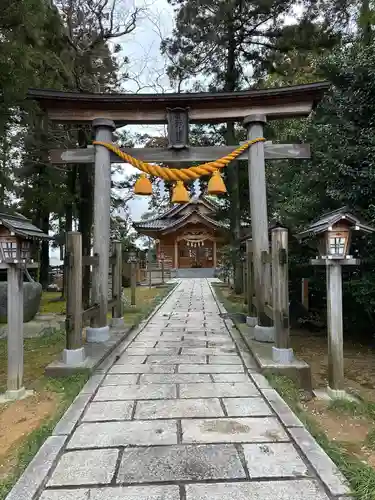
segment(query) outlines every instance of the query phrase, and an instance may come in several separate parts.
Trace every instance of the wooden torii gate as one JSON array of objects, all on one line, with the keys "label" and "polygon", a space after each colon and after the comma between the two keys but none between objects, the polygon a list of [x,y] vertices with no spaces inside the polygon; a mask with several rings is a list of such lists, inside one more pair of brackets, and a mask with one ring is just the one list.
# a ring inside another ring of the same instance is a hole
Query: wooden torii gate
[{"label": "wooden torii gate", "polygon": [[[288,87],[244,91],[229,93],[133,94],[90,94],[39,89],[29,89],[28,98],[36,100],[47,113],[50,120],[62,123],[92,123],[96,141],[111,142],[114,129],[129,124],[168,124],[169,148],[141,148],[127,149],[126,152],[138,159],[149,162],[164,162],[169,164],[202,161],[212,161],[233,151],[235,146],[203,147],[188,147],[188,123],[211,123],[242,122],[246,128],[249,141],[262,136],[266,120],[307,117],[329,87],[327,81]],[[238,159],[248,158],[250,205],[252,225],[252,238],[257,319],[258,329],[269,328],[269,320],[264,311],[269,298],[270,288],[270,264],[264,264],[264,252],[269,253],[265,168],[265,160],[293,158],[297,159],[310,158],[309,145],[275,144],[268,142],[258,142]],[[94,251],[99,257],[99,264],[93,275],[93,300],[100,305],[100,313],[95,327],[98,331],[96,337],[102,333],[104,341],[108,336],[107,316],[110,207],[110,163],[121,163],[121,159],[102,146],[96,145],[84,149],[64,150],[51,150],[51,162],[57,164],[93,163],[95,167],[94,208]]]}]

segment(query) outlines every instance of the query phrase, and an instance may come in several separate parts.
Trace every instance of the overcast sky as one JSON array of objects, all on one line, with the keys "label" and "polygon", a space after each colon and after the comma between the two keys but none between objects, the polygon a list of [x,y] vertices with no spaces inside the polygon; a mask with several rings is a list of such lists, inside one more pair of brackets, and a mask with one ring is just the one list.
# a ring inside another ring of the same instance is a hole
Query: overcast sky
[{"label": "overcast sky", "polygon": [[[166,0],[118,0],[124,11],[134,6],[144,8],[144,12],[141,16],[133,33],[120,39],[122,50],[120,56],[129,58],[129,65],[125,68],[129,75],[129,79],[124,79],[122,86],[124,91],[139,93],[159,93],[171,91],[168,78],[165,72],[166,63],[160,52],[160,46],[161,38],[169,35],[173,27],[173,9]],[[134,196],[127,204],[133,221],[138,221],[147,210],[149,201],[147,197]],[[151,135],[159,135],[163,132],[163,128],[155,126],[133,126],[127,126],[127,129],[134,132],[147,133]],[[51,265],[57,265],[61,263],[59,259],[59,250],[51,249],[50,255]],[[123,175],[127,176],[140,171],[127,164],[122,164]],[[115,180],[119,179],[122,175],[116,174]]]},{"label": "overcast sky", "polygon": [[[173,26],[173,9],[166,0],[135,0],[128,4],[146,9],[143,13],[137,27],[132,34],[128,35],[121,40],[122,49],[122,55],[127,56],[130,64],[126,68],[130,78],[125,80],[123,84],[124,90],[139,93],[158,93],[170,91],[169,81],[165,71],[166,63],[160,52],[160,40],[171,33]],[[148,207],[148,198],[136,196],[127,203],[133,220],[139,220]],[[156,126],[128,126],[127,129],[134,132],[147,133],[151,135],[159,135],[163,133],[163,128]],[[125,176],[140,172],[129,165],[123,165]]]}]

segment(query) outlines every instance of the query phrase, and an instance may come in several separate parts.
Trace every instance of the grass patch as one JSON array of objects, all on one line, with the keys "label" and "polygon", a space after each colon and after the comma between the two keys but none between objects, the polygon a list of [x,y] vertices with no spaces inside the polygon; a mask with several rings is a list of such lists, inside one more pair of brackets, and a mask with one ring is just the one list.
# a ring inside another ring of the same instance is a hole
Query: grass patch
[{"label": "grass patch", "polygon": [[375,450],[375,428],[372,428],[368,433],[366,439],[366,445],[369,449],[374,450]]},{"label": "grass patch", "polygon": [[[356,498],[360,500],[375,500],[375,470],[356,457],[349,453],[340,443],[329,440],[317,421],[303,409],[300,399],[300,394],[298,389],[291,380],[285,377],[267,373],[266,375],[270,383],[280,394],[303,423],[319,444],[336,464],[341,471],[348,480]],[[336,407],[342,409],[341,403],[335,402]],[[353,406],[349,405],[344,407],[349,409],[354,412]],[[375,429],[370,436],[370,441],[375,435]]]},{"label": "grass patch", "polygon": [[243,303],[245,299],[243,295],[236,295],[231,289],[224,285],[212,283],[212,286],[214,289],[218,299],[229,313],[248,313],[247,305]]},{"label": "grass patch", "polygon": [[[59,355],[65,346],[65,331],[56,331],[55,334],[24,340],[24,383],[27,388],[34,388],[34,383],[43,376],[45,367]],[[0,340],[0,391],[4,391],[6,387],[7,367],[7,340]]]},{"label": "grass patch", "polygon": [[89,377],[89,371],[85,370],[78,374],[71,376],[59,379],[58,380],[44,377],[43,380],[39,380],[40,385],[42,385],[49,391],[58,393],[60,395],[59,404],[55,413],[51,417],[46,419],[37,429],[33,430],[13,452],[16,456],[15,461],[15,465],[12,470],[12,472],[0,481],[0,500],[4,500],[12,487],[31,461],[45,441],[51,434],[58,421],[87,381]]},{"label": "grass patch", "polygon": [[375,403],[362,400],[358,402],[336,399],[330,402],[329,409],[337,412],[359,417],[365,417],[375,421]]},{"label": "grass patch", "polygon": [[66,300],[59,300],[61,296],[61,292],[43,292],[42,295],[40,307],[39,312],[42,314],[66,314]]}]

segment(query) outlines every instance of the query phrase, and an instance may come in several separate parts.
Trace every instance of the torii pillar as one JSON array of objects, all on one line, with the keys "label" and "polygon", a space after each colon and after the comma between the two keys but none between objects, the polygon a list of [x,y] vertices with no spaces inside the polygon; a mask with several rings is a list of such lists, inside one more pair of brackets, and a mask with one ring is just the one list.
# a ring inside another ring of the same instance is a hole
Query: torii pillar
[{"label": "torii pillar", "polygon": [[[272,322],[265,313],[265,304],[270,303],[271,285],[271,269],[269,259],[269,246],[265,166],[264,142],[257,142],[250,147],[248,153],[249,190],[252,234],[253,250],[254,283],[255,291],[257,318],[248,318],[248,324],[254,327],[254,335],[256,340],[263,341],[273,341],[275,333],[272,326]],[[247,129],[248,140],[256,139],[264,136],[264,125],[266,121],[265,115],[259,114],[254,114],[244,118],[244,125]]]},{"label": "torii pillar", "polygon": [[[94,267],[92,281],[92,303],[99,304],[99,312],[86,332],[88,342],[105,342],[109,337],[109,327],[107,323],[108,301],[109,246],[110,238],[110,205],[111,183],[111,159],[110,152],[104,147],[100,145],[95,145],[95,164],[94,205],[94,215],[93,246],[94,254],[98,255],[98,265]],[[112,120],[103,118],[94,119],[92,124],[95,135],[95,141],[112,142],[113,138],[112,136],[115,129],[115,124]]]}]

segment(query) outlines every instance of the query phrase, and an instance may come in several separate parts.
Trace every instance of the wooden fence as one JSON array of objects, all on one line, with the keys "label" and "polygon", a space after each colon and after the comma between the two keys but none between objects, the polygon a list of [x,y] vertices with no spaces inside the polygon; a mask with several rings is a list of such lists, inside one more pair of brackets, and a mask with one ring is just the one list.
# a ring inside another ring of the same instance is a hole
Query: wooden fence
[{"label": "wooden fence", "polygon": [[[68,232],[66,238],[66,245],[65,268],[67,273],[66,304],[66,329],[67,349],[78,349],[82,347],[82,327],[89,321],[93,326],[99,313],[100,308],[99,304],[92,303],[87,309],[83,310],[82,293],[82,288],[83,266],[89,266],[94,267],[98,265],[98,256],[82,256],[82,237],[80,232]],[[109,259],[110,268],[112,265],[112,296],[108,303],[108,310],[112,310],[112,318],[122,318],[123,314],[123,309],[121,293],[122,291],[122,247],[121,242],[115,241],[113,244],[113,252]]]},{"label": "wooden fence", "polygon": [[[252,317],[259,316],[260,310],[269,320],[269,324],[273,324],[275,328],[275,343],[277,348],[289,348],[289,302],[288,279],[288,229],[277,227],[271,231],[271,252],[262,252],[262,264],[261,283],[257,285],[261,287],[266,287],[265,293],[260,293],[256,288],[256,284],[254,278],[253,255],[252,244],[251,240],[246,240],[246,256],[243,273],[248,316]],[[266,301],[262,303],[262,297],[266,297]],[[271,279],[268,278],[271,273]]]}]

